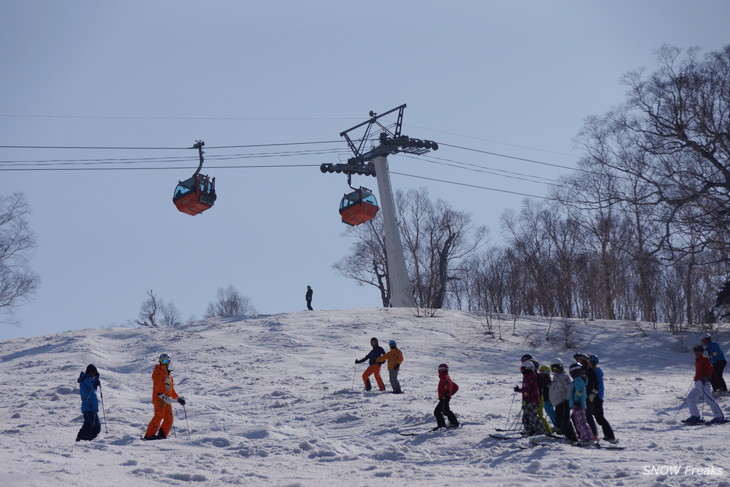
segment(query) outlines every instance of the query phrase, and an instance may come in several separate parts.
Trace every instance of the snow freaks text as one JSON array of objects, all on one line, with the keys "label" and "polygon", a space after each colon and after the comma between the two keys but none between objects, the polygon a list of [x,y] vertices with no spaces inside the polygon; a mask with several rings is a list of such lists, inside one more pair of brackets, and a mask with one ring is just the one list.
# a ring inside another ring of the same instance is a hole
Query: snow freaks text
[{"label": "snow freaks text", "polygon": [[703,476],[720,476],[724,473],[722,468],[713,466],[709,467],[703,467],[675,465],[648,465],[643,467],[643,475],[668,475]]}]

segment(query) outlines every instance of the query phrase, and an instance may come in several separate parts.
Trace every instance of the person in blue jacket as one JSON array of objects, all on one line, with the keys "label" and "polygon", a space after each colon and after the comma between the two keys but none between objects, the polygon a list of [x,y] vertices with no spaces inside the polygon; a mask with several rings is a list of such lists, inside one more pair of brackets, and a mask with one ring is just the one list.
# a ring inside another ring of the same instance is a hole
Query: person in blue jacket
[{"label": "person in blue jacket", "polygon": [[94,364],[89,364],[85,372],[81,372],[77,381],[80,385],[81,407],[81,411],[84,417],[84,422],[77,435],[76,441],[84,440],[89,441],[95,439],[100,432],[101,426],[98,415],[99,403],[96,390],[100,385],[100,380],[98,371]]},{"label": "person in blue jacket", "polygon": [[724,354],[718,342],[713,342],[710,334],[706,332],[701,341],[710,359],[714,372],[711,381],[713,391],[727,392],[727,387],[723,377],[723,372],[727,362]]},{"label": "person in blue jacket", "polygon": [[595,371],[597,383],[597,389],[588,392],[588,400],[593,403],[592,413],[596,421],[602,428],[604,440],[613,443],[618,442],[611,426],[605,416],[603,408],[604,400],[604,371],[598,366],[599,362],[599,357],[594,354],[589,356],[588,366]]}]

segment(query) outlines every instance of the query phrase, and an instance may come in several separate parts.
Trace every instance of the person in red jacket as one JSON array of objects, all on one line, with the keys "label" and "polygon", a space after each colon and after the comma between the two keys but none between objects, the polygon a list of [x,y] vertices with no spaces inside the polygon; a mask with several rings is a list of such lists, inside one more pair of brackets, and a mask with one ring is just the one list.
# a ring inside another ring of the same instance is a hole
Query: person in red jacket
[{"label": "person in red jacket", "polygon": [[173,402],[175,401],[184,406],[186,403],[184,397],[178,395],[174,387],[174,382],[169,368],[171,360],[168,354],[163,353],[159,358],[159,364],[155,366],[152,375],[153,388],[152,397],[154,408],[154,415],[148,426],[144,438],[146,440],[166,439],[172,427],[174,419],[172,407]]},{"label": "person in red jacket", "polygon": [[449,419],[449,427],[459,427],[459,422],[455,415],[450,409],[450,399],[458,390],[458,385],[452,381],[448,373],[448,364],[440,364],[438,368],[439,378],[439,382],[437,390],[439,401],[434,411],[434,415],[437,421],[437,427],[433,431],[446,427],[444,415]]},{"label": "person in red jacket", "polygon": [[701,396],[710,407],[714,417],[710,422],[726,422],[725,418],[721,409],[713,397],[712,392],[711,379],[713,375],[714,371],[709,359],[704,356],[704,348],[700,345],[693,347],[695,355],[695,366],[696,370],[694,378],[695,383],[694,388],[688,393],[686,400],[691,416],[683,422],[690,424],[703,423],[696,403]]}]

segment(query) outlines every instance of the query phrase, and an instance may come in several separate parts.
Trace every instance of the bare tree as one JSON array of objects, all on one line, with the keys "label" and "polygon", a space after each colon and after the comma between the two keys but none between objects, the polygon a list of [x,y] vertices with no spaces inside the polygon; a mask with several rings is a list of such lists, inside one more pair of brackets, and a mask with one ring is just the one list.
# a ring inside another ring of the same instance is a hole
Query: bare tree
[{"label": "bare tree", "polygon": [[175,305],[172,301],[167,303],[160,306],[160,310],[161,314],[160,323],[163,326],[173,326],[177,324],[180,320],[180,315],[179,311]]},{"label": "bare tree", "polygon": [[257,313],[249,298],[239,293],[232,284],[225,288],[218,288],[217,293],[217,301],[210,303],[209,304],[205,314],[205,318],[218,317],[227,317],[251,315]]},{"label": "bare tree", "polygon": [[31,270],[29,262],[32,252],[36,246],[36,239],[28,224],[26,218],[30,213],[30,209],[23,193],[14,193],[8,197],[0,197],[0,311],[12,314],[13,309],[28,301],[35,293],[39,285],[40,279],[37,273]]},{"label": "bare tree", "polygon": [[139,313],[138,319],[133,321],[138,325],[148,327],[158,327],[158,313],[160,309],[160,303],[156,294],[150,289],[147,293],[148,297],[141,306]]}]

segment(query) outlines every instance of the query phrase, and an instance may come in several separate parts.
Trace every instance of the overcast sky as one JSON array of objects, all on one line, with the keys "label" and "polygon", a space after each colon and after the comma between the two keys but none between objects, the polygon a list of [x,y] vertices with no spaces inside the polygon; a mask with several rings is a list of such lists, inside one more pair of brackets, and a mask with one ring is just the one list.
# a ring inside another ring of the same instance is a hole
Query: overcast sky
[{"label": "overcast sky", "polygon": [[[318,164],[343,162],[351,155],[339,133],[367,119],[369,110],[381,113],[406,102],[403,134],[441,142],[440,150],[421,158],[393,155],[389,159],[394,189],[426,188],[432,200],[445,199],[456,209],[470,212],[475,223],[489,226],[494,244],[502,240],[498,218],[506,209],[519,209],[525,195],[546,196],[550,181],[571,171],[581,153],[573,142],[586,116],[602,114],[625,99],[620,77],[630,70],[656,67],[655,49],[665,44],[716,51],[729,42],[730,3],[724,0],[680,1],[380,1],[150,2],[42,1],[5,2],[0,27],[0,195],[24,192],[34,212],[29,219],[39,244],[31,263],[42,279],[37,299],[17,311],[18,326],[0,326],[0,339],[123,324],[136,317],[148,289],[177,306],[183,319],[202,317],[218,288],[233,284],[262,314],[304,310],[306,285],[313,286],[315,310],[380,306],[377,289],[359,286],[335,274],[331,265],[345,256],[351,243],[339,218],[338,204],[347,187],[345,176],[320,173]],[[207,144],[205,173],[216,177],[219,198],[214,208],[195,218],[178,212],[170,201],[177,181],[190,177],[197,164],[197,153],[187,148],[200,138]],[[376,189],[375,178],[355,177],[352,183]],[[48,149],[12,149],[7,146],[77,147]],[[87,147],[121,147],[94,151]],[[302,143],[320,144],[245,146]]]}]

